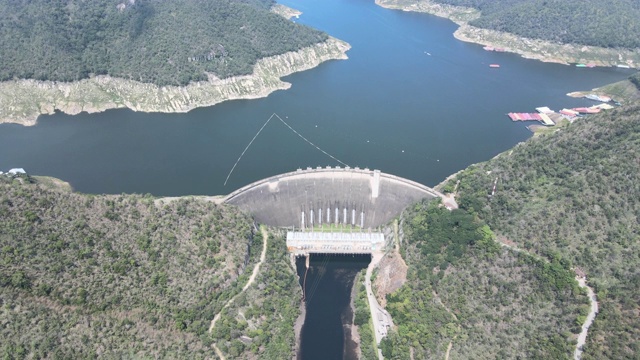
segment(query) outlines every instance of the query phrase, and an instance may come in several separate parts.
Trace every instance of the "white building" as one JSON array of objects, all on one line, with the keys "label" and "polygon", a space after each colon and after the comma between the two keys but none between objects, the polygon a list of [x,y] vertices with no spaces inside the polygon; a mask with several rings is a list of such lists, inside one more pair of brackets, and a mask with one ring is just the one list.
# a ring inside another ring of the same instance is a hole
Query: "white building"
[{"label": "white building", "polygon": [[9,169],[8,174],[13,175],[22,174],[26,174],[26,171],[22,168],[14,168],[10,170]]}]

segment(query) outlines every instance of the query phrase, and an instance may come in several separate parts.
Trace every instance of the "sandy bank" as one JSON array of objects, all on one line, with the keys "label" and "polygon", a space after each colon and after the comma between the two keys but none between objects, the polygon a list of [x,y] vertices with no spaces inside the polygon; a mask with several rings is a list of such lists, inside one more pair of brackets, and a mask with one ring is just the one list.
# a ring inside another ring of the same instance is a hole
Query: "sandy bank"
[{"label": "sandy bank", "polygon": [[346,53],[350,48],[350,44],[331,37],[326,41],[300,50],[262,59],[257,62],[251,75],[220,79],[210,75],[209,81],[193,83],[183,87],[173,86],[161,86],[105,76],[99,76],[71,83],[29,80],[14,80],[0,83],[0,123],[16,123],[28,126],[35,125],[38,116],[42,114],[52,114],[56,110],[73,115],[82,112],[94,113],[116,108],[128,108],[135,111],[172,113],[189,111],[198,107],[211,106],[226,100],[243,99],[251,99],[265,97],[274,91],[287,89],[292,85],[281,80],[285,76],[315,67],[325,61],[337,59],[347,59]]}]

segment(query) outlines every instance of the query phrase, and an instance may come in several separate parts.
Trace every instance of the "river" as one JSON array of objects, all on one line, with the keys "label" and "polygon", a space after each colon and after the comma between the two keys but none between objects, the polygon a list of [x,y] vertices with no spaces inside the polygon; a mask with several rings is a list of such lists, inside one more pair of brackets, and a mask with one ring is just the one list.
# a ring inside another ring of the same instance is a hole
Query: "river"
[{"label": "river", "polygon": [[[514,111],[532,111],[539,106],[562,107],[589,104],[588,100],[570,98],[564,95],[571,91],[591,88],[625,78],[631,71],[613,68],[586,69],[522,59],[516,55],[483,51],[481,46],[456,41],[452,34],[456,26],[449,21],[429,15],[389,10],[376,6],[372,0],[286,0],[281,2],[304,12],[298,21],[320,29],[351,44],[349,60],[327,62],[314,69],[287,77],[292,86],[289,90],[276,92],[264,99],[232,101],[182,114],[138,113],[124,109],[72,116],[61,114],[40,117],[35,127],[0,124],[0,170],[23,166],[30,174],[54,176],[68,181],[77,191],[91,193],[147,193],[166,196],[193,194],[226,194],[243,185],[268,176],[310,166],[341,165],[303,140],[278,121],[271,121],[238,163],[225,187],[225,180],[240,154],[271,114],[276,113],[310,141],[348,165],[374,168],[433,186],[450,174],[473,163],[485,160],[532,136],[523,123],[512,123],[504,114]],[[500,63],[501,69],[488,68],[489,63]]]},{"label": "river", "polygon": [[367,267],[371,259],[370,255],[311,255],[310,266],[306,275],[305,257],[298,258],[296,263],[301,285],[305,288],[306,317],[301,333],[301,346],[298,358],[302,360],[319,360],[334,359],[357,360],[357,344],[353,342],[350,331],[353,315],[349,304],[356,274]]}]

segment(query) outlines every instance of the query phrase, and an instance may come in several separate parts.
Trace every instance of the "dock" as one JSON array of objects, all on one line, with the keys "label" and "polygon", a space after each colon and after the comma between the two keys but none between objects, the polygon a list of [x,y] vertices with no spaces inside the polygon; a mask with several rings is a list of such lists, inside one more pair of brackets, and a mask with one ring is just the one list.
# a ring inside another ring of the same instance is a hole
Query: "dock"
[{"label": "dock", "polygon": [[542,113],[509,113],[507,114],[511,119],[513,121],[537,121],[545,125],[549,126],[556,125],[551,119],[548,114]]}]

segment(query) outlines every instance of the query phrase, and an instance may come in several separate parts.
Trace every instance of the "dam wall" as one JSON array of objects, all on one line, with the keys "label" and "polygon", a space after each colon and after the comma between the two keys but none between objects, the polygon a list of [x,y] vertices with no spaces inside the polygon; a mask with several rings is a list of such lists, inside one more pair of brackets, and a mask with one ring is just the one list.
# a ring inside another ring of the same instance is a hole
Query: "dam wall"
[{"label": "dam wall", "polygon": [[426,198],[444,197],[441,193],[416,182],[375,170],[353,168],[323,167],[303,169],[267,178],[242,187],[225,197],[224,203],[235,205],[251,214],[257,222],[272,226],[310,229],[319,225],[346,225],[364,228],[373,228],[384,224],[400,214],[403,209],[412,204]]}]

